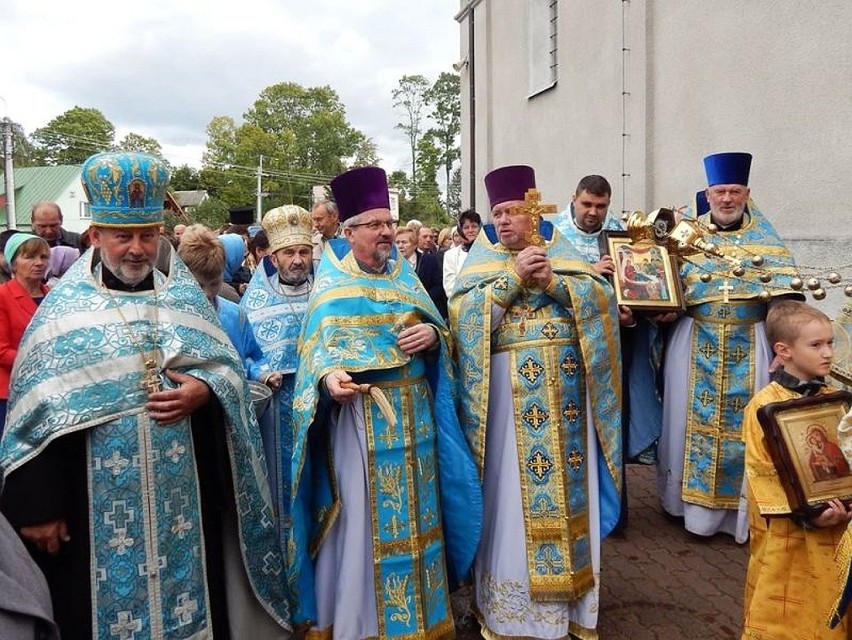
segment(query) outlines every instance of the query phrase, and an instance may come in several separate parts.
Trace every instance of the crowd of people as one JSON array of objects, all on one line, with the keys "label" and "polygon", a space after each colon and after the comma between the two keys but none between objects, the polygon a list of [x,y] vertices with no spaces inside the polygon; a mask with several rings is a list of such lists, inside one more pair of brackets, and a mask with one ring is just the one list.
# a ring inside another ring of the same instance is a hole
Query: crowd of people
[{"label": "crowd of people", "polygon": [[[0,233],[7,282],[0,285],[0,513],[0,580],[1,638],[455,638],[451,593],[470,583],[483,638],[595,638],[599,612],[602,539],[628,526],[625,464],[657,465],[661,507],[695,536],[731,535],[738,544],[750,541],[743,638],[852,638],[831,574],[852,509],[832,496],[822,510],[803,514],[790,500],[756,415],[764,404],[827,393],[832,351],[830,321],[790,286],[796,271],[791,253],[749,196],[750,154],[720,153],[705,158],[707,212],[690,211],[740,260],[759,256],[773,287],[741,277],[714,281],[716,256],[696,253],[678,262],[685,308],[650,313],[616,302],[612,279],[619,275],[606,238],[623,227],[610,212],[611,188],[604,176],[585,175],[552,223],[541,219],[533,167],[503,166],[485,175],[490,223],[473,210],[460,211],[455,228],[433,229],[414,221],[402,226],[392,217],[385,172],[376,166],[352,169],[331,180],[330,196],[308,211],[294,204],[273,208],[255,225],[253,207],[235,207],[223,229],[177,224],[170,238],[163,233],[163,202],[169,174],[162,161],[140,153],[105,153],[88,158],[80,175],[91,204],[92,226],[84,235],[66,231],[55,203],[34,206],[31,232]],[[851,474],[842,452],[847,433],[819,423],[808,430],[813,482],[831,482]]]}]

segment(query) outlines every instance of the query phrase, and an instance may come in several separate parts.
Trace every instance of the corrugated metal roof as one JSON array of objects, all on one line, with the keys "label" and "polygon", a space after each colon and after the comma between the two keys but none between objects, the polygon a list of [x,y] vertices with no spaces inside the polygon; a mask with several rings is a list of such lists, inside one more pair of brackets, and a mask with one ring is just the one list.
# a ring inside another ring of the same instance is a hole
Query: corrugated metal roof
[{"label": "corrugated metal roof", "polygon": [[183,208],[195,206],[199,205],[209,197],[206,190],[190,190],[188,191],[175,191],[174,196],[177,201]]},{"label": "corrugated metal roof", "polygon": [[[81,165],[61,165],[45,167],[26,167],[14,169],[15,193],[15,204],[16,218],[19,225],[30,226],[30,215],[32,205],[42,200],[51,201],[57,200],[72,181],[80,179]],[[5,183],[0,172],[0,194],[5,194]],[[4,222],[6,218],[4,207],[3,212]]]}]

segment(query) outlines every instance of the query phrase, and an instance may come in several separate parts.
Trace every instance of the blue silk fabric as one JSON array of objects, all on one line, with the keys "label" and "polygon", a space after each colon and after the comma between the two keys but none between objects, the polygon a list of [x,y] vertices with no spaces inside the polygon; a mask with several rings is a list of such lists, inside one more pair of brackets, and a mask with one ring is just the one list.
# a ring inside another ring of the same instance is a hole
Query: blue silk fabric
[{"label": "blue silk fabric", "polygon": [[[156,291],[129,293],[105,290],[99,283],[100,265],[92,273],[92,251],[77,261],[40,306],[21,343],[13,375],[7,431],[0,448],[0,462],[6,475],[40,454],[55,438],[86,429],[91,543],[90,556],[95,638],[111,638],[134,631],[137,637],[187,638],[211,632],[197,472],[189,419],[164,427],[151,420],[143,407],[148,397],[141,385],[145,374],[140,349],[157,351],[159,364],[205,381],[223,408],[244,566],[257,597],[268,613],[283,627],[289,629],[289,612],[283,589],[283,564],[277,541],[256,420],[253,415],[242,366],[213,309],[182,262],[174,258],[169,278],[155,271]],[[162,375],[164,389],[175,385]]]},{"label": "blue silk fabric", "polygon": [[604,231],[622,231],[622,225],[609,210],[602,223],[601,229],[597,232],[589,233],[582,231],[577,225],[573,215],[573,205],[569,204],[567,208],[558,214],[553,221],[554,225],[568,242],[579,252],[585,261],[591,264],[598,262],[601,258],[600,236]]},{"label": "blue silk fabric", "polygon": [[296,369],[298,360],[297,346],[303,318],[307,309],[307,295],[292,298],[277,291],[270,283],[269,278],[277,275],[277,270],[268,256],[263,258],[255,272],[239,304],[247,311],[256,340],[264,354],[269,370],[283,373],[281,387],[273,394],[273,400],[261,420],[261,432],[268,466],[269,480],[277,510],[279,533],[285,553],[288,538],[291,497],[291,471],[293,447],[292,403]]},{"label": "blue silk fabric", "polygon": [[217,315],[225,331],[237,351],[245,370],[247,379],[260,382],[264,376],[271,372],[263,353],[254,336],[248,314],[237,304],[217,295]]},{"label": "blue silk fabric", "polygon": [[[588,520],[587,418],[589,408],[598,441],[601,535],[606,536],[616,524],[620,509],[621,471],[621,376],[618,316],[611,287],[549,223],[542,222],[540,230],[555,278],[546,291],[522,283],[514,268],[515,253],[498,244],[493,225],[486,225],[469,252],[450,302],[450,322],[457,340],[461,423],[481,472],[488,454],[485,447],[488,412],[489,381],[492,352],[509,352],[522,490],[527,511],[526,528],[531,595],[537,600],[572,600],[593,586]],[[492,304],[507,310],[496,332],[491,331]]]},{"label": "blue silk fabric", "polygon": [[[682,260],[680,271],[688,313],[694,320],[687,406],[685,468],[683,478],[683,501],[713,508],[738,508],[744,469],[744,446],[741,435],[744,408],[753,394],[756,368],[769,366],[756,361],[755,325],[765,320],[768,305],[757,297],[766,288],[774,296],[791,294],[790,279],[797,274],[793,257],[765,216],[750,201],[746,221],[741,230],[719,231],[714,241],[729,254],[741,259],[746,269],[752,268],[751,257],[759,254],[765,261],[760,268],[772,274],[771,283],[763,284],[753,273],[741,278],[729,277],[728,303],[722,290],[730,265],[703,254],[688,256]],[[714,276],[707,284],[699,279],[704,272]],[[705,225],[711,222],[709,213],[699,218]]]},{"label": "blue silk fabric", "polygon": [[[330,423],[316,416],[320,384],[325,375],[338,368],[349,372],[356,381],[373,383],[383,388],[399,422],[394,430],[367,395],[362,396],[367,427],[379,636],[384,637],[432,637],[453,632],[448,590],[455,579],[464,577],[470,568],[481,534],[482,496],[476,469],[458,422],[449,335],[441,317],[406,260],[390,260],[387,274],[369,274],[360,269],[345,240],[331,240],[323,255],[314,284],[300,342],[293,415],[297,436],[294,443],[293,470],[293,570],[298,586],[297,622],[316,619],[312,559],[340,510],[329,438]],[[408,356],[397,345],[399,330],[418,321],[432,323],[440,332],[439,348],[432,353]],[[443,569],[444,554],[449,575]]]}]

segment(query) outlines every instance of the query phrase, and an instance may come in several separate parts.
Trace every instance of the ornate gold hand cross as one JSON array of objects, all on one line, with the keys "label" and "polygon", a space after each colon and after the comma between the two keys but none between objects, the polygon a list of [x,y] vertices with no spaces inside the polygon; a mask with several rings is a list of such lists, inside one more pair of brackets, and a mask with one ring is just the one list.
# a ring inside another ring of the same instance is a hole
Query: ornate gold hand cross
[{"label": "ornate gold hand cross", "polygon": [[534,188],[530,188],[525,192],[524,204],[512,208],[511,215],[525,215],[529,217],[530,221],[530,230],[526,239],[530,245],[543,246],[545,242],[539,231],[542,213],[557,213],[557,206],[553,204],[540,204],[540,192]]}]

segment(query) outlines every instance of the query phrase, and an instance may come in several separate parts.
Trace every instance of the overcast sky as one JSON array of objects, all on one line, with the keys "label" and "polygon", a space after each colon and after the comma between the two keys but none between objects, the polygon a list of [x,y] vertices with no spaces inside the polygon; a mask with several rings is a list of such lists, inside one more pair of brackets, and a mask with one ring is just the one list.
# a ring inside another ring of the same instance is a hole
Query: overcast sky
[{"label": "overcast sky", "polygon": [[307,86],[329,85],[339,93],[350,123],[375,141],[386,170],[409,169],[406,138],[394,126],[401,116],[393,110],[391,93],[403,74],[422,74],[432,81],[459,59],[459,25],[453,19],[460,6],[459,0],[157,0],[135,3],[111,0],[1,0],[0,15],[0,113],[21,124],[28,134],[74,106],[99,109],[115,126],[117,141],[131,131],[158,139],[171,163],[198,165],[206,138],[205,127],[215,115],[230,115],[238,122],[264,88],[288,80]]}]

